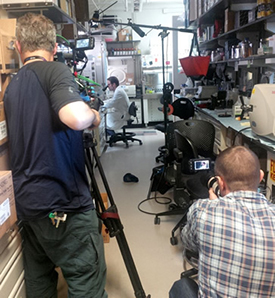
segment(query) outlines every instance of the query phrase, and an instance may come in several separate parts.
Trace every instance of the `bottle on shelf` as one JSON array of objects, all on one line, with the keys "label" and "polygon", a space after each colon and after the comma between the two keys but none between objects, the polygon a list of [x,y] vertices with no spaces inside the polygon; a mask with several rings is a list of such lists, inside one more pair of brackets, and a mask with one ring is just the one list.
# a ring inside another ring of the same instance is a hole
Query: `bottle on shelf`
[{"label": "bottle on shelf", "polygon": [[249,40],[249,38],[245,38],[243,42],[242,40],[241,47],[241,56],[244,58],[246,58],[252,55],[252,44]]},{"label": "bottle on shelf", "polygon": [[266,16],[266,8],[267,0],[257,0],[257,18],[261,18]]}]

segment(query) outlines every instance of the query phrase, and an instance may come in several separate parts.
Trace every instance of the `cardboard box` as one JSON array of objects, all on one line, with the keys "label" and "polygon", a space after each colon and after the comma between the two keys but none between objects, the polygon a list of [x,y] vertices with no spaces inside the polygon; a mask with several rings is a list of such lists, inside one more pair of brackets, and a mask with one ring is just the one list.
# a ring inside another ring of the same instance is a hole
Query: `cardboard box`
[{"label": "cardboard box", "polygon": [[0,19],[0,66],[2,63],[2,67],[0,70],[1,73],[10,73],[17,72],[19,69],[19,56],[17,51],[15,47],[15,43],[16,37],[15,38],[16,30],[16,19]]},{"label": "cardboard box", "polygon": [[129,30],[125,29],[121,29],[118,33],[118,41],[126,41],[126,37],[128,33],[129,36],[130,34]]},{"label": "cardboard box", "polygon": [[19,69],[19,56],[17,51],[15,47],[15,43],[16,37],[8,35],[0,35],[0,41],[2,56],[2,68],[1,73],[13,73],[18,71]]},{"label": "cardboard box", "polygon": [[0,102],[4,100],[3,99],[5,92],[6,89],[11,80],[11,75],[7,74],[0,74]]},{"label": "cardboard box", "polygon": [[198,16],[198,0],[191,0],[189,3],[189,21],[191,22],[197,20]]},{"label": "cardboard box", "polygon": [[8,138],[7,133],[7,128],[5,116],[4,107],[4,103],[2,102],[0,102],[0,145],[1,145],[7,142]]},{"label": "cardboard box", "polygon": [[6,143],[1,146],[0,147],[0,171],[4,171],[11,170],[10,163],[9,152],[8,143]]},{"label": "cardboard box", "polygon": [[227,32],[233,30],[235,25],[235,12],[233,11],[231,11],[227,8],[225,11],[225,17],[224,28],[224,32]]},{"label": "cardboard box", "polygon": [[[110,241],[110,236],[105,225],[103,223],[102,228],[102,235],[104,243],[109,243]],[[108,198],[106,193],[101,193],[101,195],[104,205],[107,210],[108,207]]]},{"label": "cardboard box", "polygon": [[11,171],[0,171],[0,238],[4,236],[7,231],[16,223],[17,219],[16,209],[14,195],[14,191]]},{"label": "cardboard box", "polygon": [[61,0],[59,1],[60,3],[60,7],[63,11],[69,15],[70,15],[69,5],[69,1],[67,0]]}]

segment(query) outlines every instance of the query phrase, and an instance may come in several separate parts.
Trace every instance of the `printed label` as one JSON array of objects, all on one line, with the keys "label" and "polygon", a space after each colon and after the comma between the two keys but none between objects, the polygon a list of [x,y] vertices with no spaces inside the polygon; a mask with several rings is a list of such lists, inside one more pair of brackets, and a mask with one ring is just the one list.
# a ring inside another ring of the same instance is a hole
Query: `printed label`
[{"label": "printed label", "polygon": [[9,198],[7,198],[0,206],[0,225],[3,225],[6,220],[11,216],[10,203]]}]

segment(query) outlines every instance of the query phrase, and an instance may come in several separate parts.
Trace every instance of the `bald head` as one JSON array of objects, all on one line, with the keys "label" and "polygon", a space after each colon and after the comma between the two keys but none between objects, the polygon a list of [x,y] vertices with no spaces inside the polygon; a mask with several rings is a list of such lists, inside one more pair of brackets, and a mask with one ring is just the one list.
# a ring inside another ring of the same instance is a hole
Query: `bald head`
[{"label": "bald head", "polygon": [[256,155],[250,150],[245,147],[241,146],[237,146],[228,148],[220,153],[217,158],[215,162],[215,175],[221,177],[226,183],[228,188],[231,192],[235,191],[244,190],[257,191],[258,186],[260,181],[260,166],[259,161]]}]

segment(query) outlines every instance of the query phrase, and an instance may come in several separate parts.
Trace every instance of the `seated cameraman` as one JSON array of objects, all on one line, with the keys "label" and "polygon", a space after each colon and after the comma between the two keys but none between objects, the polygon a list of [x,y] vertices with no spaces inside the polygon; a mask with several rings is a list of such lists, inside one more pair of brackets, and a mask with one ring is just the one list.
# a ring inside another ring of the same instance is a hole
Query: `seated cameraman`
[{"label": "seated cameraman", "polygon": [[275,205],[268,202],[264,195],[257,192],[258,185],[263,177],[263,172],[260,168],[257,156],[247,148],[239,146],[226,149],[218,155],[215,164],[215,173],[220,189],[220,197],[215,196],[213,189],[209,191],[210,199],[199,200],[190,207],[187,218],[187,223],[181,233],[182,240],[186,249],[199,254],[198,267],[198,285],[192,279],[184,278],[175,282],[170,291],[169,298],[188,297],[275,297]]}]

